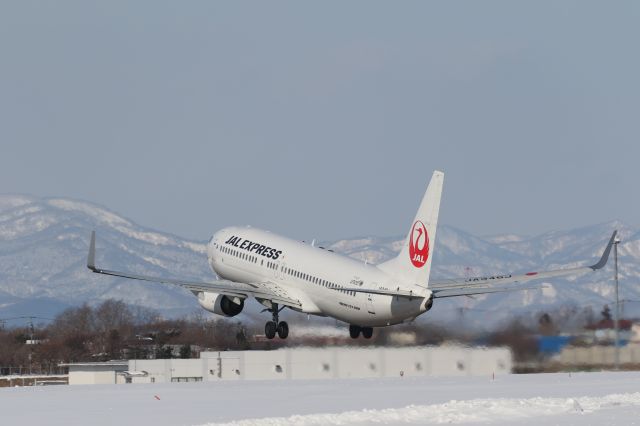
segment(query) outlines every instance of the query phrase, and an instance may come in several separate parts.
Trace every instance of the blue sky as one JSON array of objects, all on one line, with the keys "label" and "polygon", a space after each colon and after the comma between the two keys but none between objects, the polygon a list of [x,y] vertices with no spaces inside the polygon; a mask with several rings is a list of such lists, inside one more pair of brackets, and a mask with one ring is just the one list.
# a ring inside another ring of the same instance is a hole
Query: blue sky
[{"label": "blue sky", "polygon": [[620,219],[637,227],[639,206],[640,54],[640,5],[636,2],[422,2],[208,2],[114,1],[40,2],[18,1],[0,3],[0,192],[72,197],[100,203],[146,226],[202,240],[217,229],[230,224],[250,224],[302,239],[330,239],[363,235],[398,235],[406,233],[433,169],[446,171],[441,222],[482,235],[506,232],[529,234]]}]

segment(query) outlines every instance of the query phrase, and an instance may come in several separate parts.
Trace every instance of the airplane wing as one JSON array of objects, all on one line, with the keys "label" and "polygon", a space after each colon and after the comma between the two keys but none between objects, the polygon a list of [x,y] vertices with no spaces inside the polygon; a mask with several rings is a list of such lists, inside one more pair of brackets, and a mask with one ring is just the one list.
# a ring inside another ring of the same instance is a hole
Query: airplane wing
[{"label": "airplane wing", "polygon": [[250,297],[262,300],[268,300],[274,303],[298,309],[301,309],[301,302],[288,296],[279,286],[275,286],[268,282],[262,283],[240,283],[228,280],[218,280],[211,282],[196,282],[192,281],[151,276],[141,275],[125,272],[108,270],[96,267],[95,262],[95,231],[92,231],[87,263],[88,269],[95,273],[137,280],[159,283],[176,285],[191,291],[195,294],[199,292],[213,292],[233,297],[239,297],[243,299]]},{"label": "airplane wing", "polygon": [[539,285],[521,286],[500,287],[492,288],[466,289],[464,290],[460,289],[446,290],[446,289],[434,291],[434,298],[441,298],[465,296],[471,297],[475,295],[497,293],[516,291],[533,290],[540,290],[544,288],[544,283]]},{"label": "airplane wing", "polygon": [[[537,287],[527,287],[517,286],[513,284],[522,284],[534,280],[538,280],[570,275],[583,274],[583,273],[596,271],[602,268],[606,265],[611,249],[615,241],[617,231],[614,231],[599,261],[593,265],[584,267],[538,272],[530,272],[523,274],[516,275],[512,274],[502,274],[490,276],[459,279],[436,280],[429,282],[429,287],[433,292],[435,298],[461,296],[507,291],[524,290]],[[510,285],[507,287],[494,287],[494,286]]]},{"label": "airplane wing", "polygon": [[[614,231],[599,261],[594,265],[583,267],[540,272],[530,272],[518,275],[508,274],[460,279],[432,280],[429,284],[429,288],[432,292],[434,298],[440,298],[462,296],[470,296],[482,294],[535,289],[541,289],[543,284],[527,286],[518,285],[529,281],[584,273],[602,269],[606,264],[618,231]],[[413,299],[429,297],[431,295],[399,288],[395,289],[376,289],[352,287],[339,290],[361,293],[391,296]]]},{"label": "airplane wing", "polygon": [[520,286],[487,288],[479,287],[474,289],[469,287],[462,289],[456,287],[437,289],[432,291],[432,293],[414,292],[409,290],[395,289],[397,290],[383,290],[356,288],[346,288],[341,290],[361,293],[382,295],[412,299],[417,298],[424,298],[428,297],[432,294],[434,298],[439,298],[461,296],[470,296],[479,294],[494,293],[512,291],[519,291],[533,289],[542,289],[542,283],[541,285],[524,287]]}]

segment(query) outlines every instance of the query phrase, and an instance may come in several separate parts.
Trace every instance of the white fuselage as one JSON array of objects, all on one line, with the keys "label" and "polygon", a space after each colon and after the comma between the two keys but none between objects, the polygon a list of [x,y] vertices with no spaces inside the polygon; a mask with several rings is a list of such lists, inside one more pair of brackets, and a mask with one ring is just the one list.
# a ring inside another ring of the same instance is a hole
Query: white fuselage
[{"label": "white fuselage", "polygon": [[420,297],[411,299],[341,290],[347,288],[362,288],[382,290],[396,289],[410,285],[372,265],[343,256],[324,249],[251,227],[227,227],[216,233],[211,239],[208,246],[208,256],[211,267],[219,277],[237,282],[248,283],[267,283],[283,290],[289,297],[301,301],[301,312],[332,317],[350,324],[362,326],[384,326],[396,324],[413,319],[428,309],[425,305],[425,299]]}]

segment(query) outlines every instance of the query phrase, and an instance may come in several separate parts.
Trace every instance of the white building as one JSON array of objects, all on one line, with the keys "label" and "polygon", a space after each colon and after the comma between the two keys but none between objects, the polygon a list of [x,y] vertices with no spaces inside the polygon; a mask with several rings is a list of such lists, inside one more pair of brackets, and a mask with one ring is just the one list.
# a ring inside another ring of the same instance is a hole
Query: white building
[{"label": "white building", "polygon": [[[97,383],[151,383],[229,380],[273,380],[359,378],[414,376],[487,376],[511,373],[512,357],[508,348],[467,348],[455,346],[435,347],[383,348],[290,348],[268,351],[242,351],[202,352],[199,359],[136,360],[118,362],[69,364],[69,384],[89,383],[93,377]],[[106,373],[110,368],[111,375]]]},{"label": "white building", "polygon": [[69,372],[68,379],[70,385],[85,384],[106,384],[125,383],[125,379],[121,374],[128,369],[129,364],[128,361],[109,361],[107,362],[94,362],[78,363],[60,364],[61,367],[69,367]]}]

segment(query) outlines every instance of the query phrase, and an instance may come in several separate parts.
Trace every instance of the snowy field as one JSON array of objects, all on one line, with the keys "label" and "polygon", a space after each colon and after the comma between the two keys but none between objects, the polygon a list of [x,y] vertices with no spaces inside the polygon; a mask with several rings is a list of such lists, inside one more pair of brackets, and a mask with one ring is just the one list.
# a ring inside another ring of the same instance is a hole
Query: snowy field
[{"label": "snowy field", "polygon": [[215,424],[254,425],[436,424],[443,423],[463,424],[470,423],[549,425],[640,425],[640,373],[606,373],[516,375],[500,376],[493,380],[489,377],[437,378],[405,378],[299,381],[256,381],[113,385],[32,387],[0,389],[0,425],[192,425]]}]

